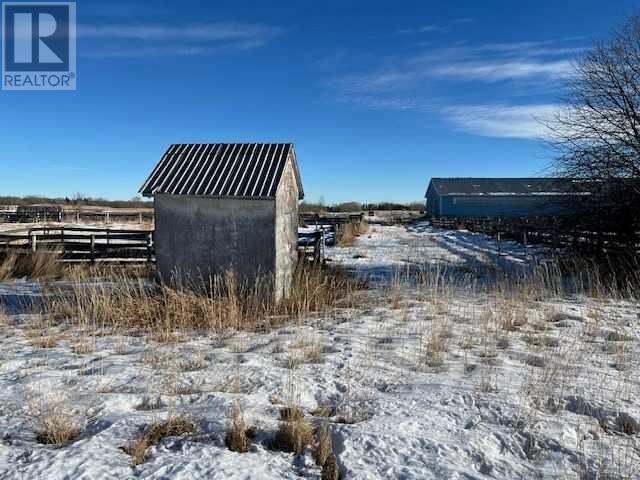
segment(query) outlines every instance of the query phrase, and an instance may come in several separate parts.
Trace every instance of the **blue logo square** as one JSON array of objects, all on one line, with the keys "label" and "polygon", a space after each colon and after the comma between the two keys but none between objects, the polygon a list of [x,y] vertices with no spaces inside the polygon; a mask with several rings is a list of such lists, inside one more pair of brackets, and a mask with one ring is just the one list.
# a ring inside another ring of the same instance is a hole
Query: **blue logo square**
[{"label": "blue logo square", "polygon": [[3,39],[2,88],[27,90],[40,89],[50,90],[59,89],[67,90],[75,88],[75,70],[76,66],[75,37],[76,30],[75,19],[75,2],[52,2],[46,3],[4,2],[3,7],[2,29]]}]

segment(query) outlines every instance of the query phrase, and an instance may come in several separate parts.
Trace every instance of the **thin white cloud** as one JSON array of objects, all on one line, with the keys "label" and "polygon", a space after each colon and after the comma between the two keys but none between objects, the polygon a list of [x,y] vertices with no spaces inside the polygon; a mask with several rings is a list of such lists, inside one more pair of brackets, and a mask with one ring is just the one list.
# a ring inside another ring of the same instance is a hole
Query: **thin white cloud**
[{"label": "thin white cloud", "polygon": [[418,88],[429,81],[446,80],[450,79],[459,82],[480,82],[484,83],[509,82],[529,83],[533,81],[550,83],[570,77],[573,71],[572,62],[569,55],[582,48],[576,47],[566,47],[567,38],[543,42],[524,42],[466,45],[428,50],[423,54],[404,59],[394,58],[385,60],[384,64],[371,71],[347,75],[324,83],[344,93],[359,94],[383,93],[403,89]]},{"label": "thin white cloud", "polygon": [[455,125],[460,130],[483,136],[506,138],[535,139],[548,138],[549,132],[544,123],[552,118],[561,108],[558,104],[537,104],[513,106],[513,105],[496,104],[494,105],[469,105],[444,108],[443,112],[447,119]]},{"label": "thin white cloud", "polygon": [[430,72],[435,75],[446,77],[454,77],[465,80],[478,80],[490,82],[538,77],[542,77],[550,79],[557,79],[569,77],[573,68],[569,60],[550,61],[546,62],[540,61],[508,61],[464,62],[445,64],[434,67]]},{"label": "thin white cloud", "polygon": [[342,77],[326,82],[326,84],[337,89],[346,94],[363,94],[382,93],[400,89],[409,85],[420,79],[424,74],[418,71],[404,71],[384,70],[368,74],[355,74]]},{"label": "thin white cloud", "polygon": [[583,48],[578,45],[570,43],[580,39],[566,38],[546,41],[525,41],[509,43],[460,44],[449,47],[425,50],[422,54],[407,58],[392,57],[384,59],[368,71],[346,75],[324,83],[333,91],[333,99],[339,102],[375,110],[410,110],[445,120],[457,130],[488,137],[535,139],[545,138],[549,133],[545,123],[559,111],[559,106],[553,103],[541,103],[539,95],[561,91],[564,81],[572,75],[573,65],[572,55]]},{"label": "thin white cloud", "polygon": [[201,56],[228,53],[235,49],[232,47],[182,46],[168,46],[111,47],[95,49],[87,52],[86,56],[91,57],[108,59],[109,58],[130,58],[143,57],[147,58],[158,57],[178,57]]},{"label": "thin white cloud", "polygon": [[442,23],[433,23],[411,28],[407,28],[396,31],[396,34],[401,35],[417,35],[425,33],[441,32],[447,32],[451,26],[471,23],[475,21],[475,19],[464,17],[462,18],[453,19]]},{"label": "thin white cloud", "polygon": [[366,95],[354,96],[347,95],[334,98],[334,100],[344,104],[367,108],[373,110],[385,110],[408,111],[428,111],[431,107],[428,101],[421,99],[409,97],[383,97],[372,95]]},{"label": "thin white cloud", "polygon": [[278,27],[254,24],[230,23],[206,23],[177,26],[156,24],[112,24],[96,25],[86,24],[78,26],[78,37],[105,43],[105,47],[92,50],[91,56],[140,56],[181,55],[204,55],[223,52],[247,50],[261,47],[276,37],[284,33],[284,30]]},{"label": "thin white cloud", "polygon": [[434,24],[425,25],[418,27],[398,30],[396,33],[400,35],[414,35],[424,33],[439,32],[443,32],[447,30],[445,26]]}]

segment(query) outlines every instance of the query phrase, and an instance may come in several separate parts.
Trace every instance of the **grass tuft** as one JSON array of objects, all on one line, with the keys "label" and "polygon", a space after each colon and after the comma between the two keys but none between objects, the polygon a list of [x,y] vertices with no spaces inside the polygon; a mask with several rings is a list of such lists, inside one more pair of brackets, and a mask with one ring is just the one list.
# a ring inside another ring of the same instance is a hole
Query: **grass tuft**
[{"label": "grass tuft", "polygon": [[225,444],[229,450],[239,453],[245,453],[249,451],[250,445],[250,436],[246,433],[250,430],[246,427],[242,410],[239,402],[235,402],[231,412],[229,427],[225,436]]},{"label": "grass tuft", "polygon": [[194,425],[188,418],[181,416],[170,416],[167,420],[155,423],[148,427],[142,436],[124,449],[132,458],[132,464],[135,466],[143,464],[147,461],[150,447],[157,445],[165,438],[178,436],[195,433],[196,429]]},{"label": "grass tuft", "polygon": [[36,440],[40,443],[48,445],[52,445],[58,448],[66,446],[79,436],[82,431],[82,427],[84,420],[80,414],[69,406],[67,401],[62,398],[58,399],[48,394],[37,402],[31,404],[29,408],[29,414],[31,418],[36,436]]},{"label": "grass tuft", "polygon": [[369,227],[368,223],[363,221],[358,222],[352,222],[342,226],[338,229],[337,236],[337,242],[339,246],[344,247],[352,246],[356,238],[368,231]]}]

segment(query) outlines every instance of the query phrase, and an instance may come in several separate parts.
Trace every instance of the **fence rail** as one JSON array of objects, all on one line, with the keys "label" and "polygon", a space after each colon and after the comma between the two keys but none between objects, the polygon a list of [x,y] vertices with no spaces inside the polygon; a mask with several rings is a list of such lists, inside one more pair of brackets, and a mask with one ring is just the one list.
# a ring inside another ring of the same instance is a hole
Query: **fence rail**
[{"label": "fence rail", "polygon": [[557,249],[570,248],[576,250],[611,253],[630,252],[640,255],[640,231],[632,235],[622,236],[614,232],[570,229],[566,229],[559,225],[556,225],[553,218],[521,219],[517,218],[511,219],[492,217],[482,218],[456,217],[441,217],[431,219],[431,224],[437,228],[450,229],[462,229],[495,237],[499,245],[501,240],[514,240],[520,242],[526,246],[530,244],[538,244]]},{"label": "fence rail", "polygon": [[362,213],[353,214],[327,214],[305,213],[301,213],[299,216],[300,222],[309,225],[332,225],[332,226],[349,224],[354,222],[358,223],[362,221],[364,216]]},{"label": "fence rail", "polygon": [[14,251],[21,255],[44,250],[57,253],[63,261],[76,262],[119,261],[130,261],[150,262],[154,261],[154,245],[153,230],[128,230],[96,229],[72,227],[63,228],[53,228],[31,229],[24,233],[18,233],[0,234],[0,254],[6,254],[10,251]]},{"label": "fence rail", "polygon": [[153,211],[113,211],[104,211],[62,210],[23,209],[19,210],[0,210],[0,220],[9,223],[28,223],[51,222],[74,222],[88,221],[109,223],[112,222],[135,222],[142,223],[146,221],[151,223],[154,219],[154,215]]}]

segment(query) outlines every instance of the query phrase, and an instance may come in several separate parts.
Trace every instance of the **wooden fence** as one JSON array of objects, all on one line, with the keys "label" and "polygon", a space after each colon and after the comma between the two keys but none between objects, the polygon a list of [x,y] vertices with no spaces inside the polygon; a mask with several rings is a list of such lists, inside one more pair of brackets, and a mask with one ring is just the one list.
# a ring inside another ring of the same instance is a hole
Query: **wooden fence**
[{"label": "wooden fence", "polygon": [[18,233],[0,234],[0,253],[5,254],[11,251],[15,251],[19,254],[26,254],[44,250],[58,253],[63,261],[74,262],[118,261],[127,262],[152,262],[154,258],[154,248],[153,231],[147,230],[123,230],[65,227],[57,228],[29,229],[26,233]]},{"label": "wooden fence", "polygon": [[94,210],[54,209],[35,209],[21,208],[16,210],[4,210],[0,211],[0,221],[11,223],[66,222],[102,222],[106,223],[115,222],[135,222],[142,223],[146,221],[153,222],[154,218],[154,214],[152,210],[110,210],[106,211]]},{"label": "wooden fence", "polygon": [[299,216],[300,223],[308,225],[330,225],[332,226],[343,225],[356,222],[357,223],[362,222],[364,216],[362,213],[328,214],[302,213]]},{"label": "wooden fence", "polygon": [[469,217],[443,217],[431,219],[432,225],[438,228],[451,229],[462,229],[491,236],[497,239],[499,249],[501,240],[514,240],[522,243],[525,247],[531,244],[543,245],[551,248],[560,249],[570,248],[574,250],[611,253],[632,253],[640,254],[640,232],[636,232],[635,235],[623,237],[613,232],[578,230],[568,230],[556,223],[553,218],[511,218],[485,217],[481,218]]}]

